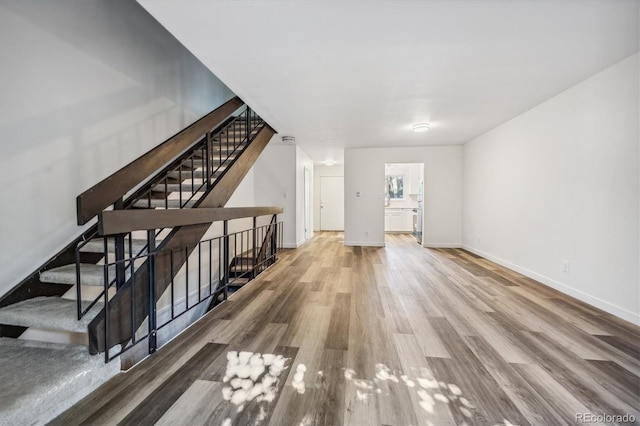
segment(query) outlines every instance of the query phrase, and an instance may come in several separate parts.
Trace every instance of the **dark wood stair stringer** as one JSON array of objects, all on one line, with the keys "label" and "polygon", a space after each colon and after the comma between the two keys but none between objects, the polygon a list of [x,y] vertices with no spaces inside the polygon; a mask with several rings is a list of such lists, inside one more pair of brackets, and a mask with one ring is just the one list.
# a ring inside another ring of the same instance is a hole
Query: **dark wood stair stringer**
[{"label": "dark wood stair stringer", "polygon": [[[99,313],[89,325],[89,349],[92,354],[102,352],[118,344],[125,344],[131,337],[133,329],[138,329],[147,316],[149,291],[148,284],[148,269],[146,262],[136,270],[133,278],[118,290],[105,309],[109,309],[108,341],[104,342],[105,315]],[[198,207],[210,208],[223,207],[227,202],[275,133],[275,130],[265,123],[250,145],[241,153],[230,168],[226,170],[210,191],[201,201]],[[157,249],[168,251],[175,248],[194,247],[199,242],[209,228],[210,224],[184,226],[175,228]],[[171,269],[177,274],[190,252],[176,251],[173,257],[173,269],[169,255],[159,255],[155,259],[156,298],[160,297],[173,279]],[[131,294],[133,288],[135,299],[134,316],[131,312]],[[135,317],[135,323],[131,323],[132,317]]]}]

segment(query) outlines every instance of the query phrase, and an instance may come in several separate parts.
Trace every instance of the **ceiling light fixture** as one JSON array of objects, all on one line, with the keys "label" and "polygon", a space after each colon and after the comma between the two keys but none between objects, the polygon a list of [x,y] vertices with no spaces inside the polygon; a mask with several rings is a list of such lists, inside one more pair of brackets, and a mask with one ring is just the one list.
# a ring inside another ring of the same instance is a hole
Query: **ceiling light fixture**
[{"label": "ceiling light fixture", "polygon": [[336,164],[337,163],[333,160],[326,160],[322,162],[324,165],[328,166],[332,166]]},{"label": "ceiling light fixture", "polygon": [[295,142],[295,137],[293,136],[282,136],[282,141],[283,143],[294,144]]},{"label": "ceiling light fixture", "polygon": [[425,132],[429,130],[430,128],[430,124],[428,123],[416,123],[418,124],[414,124],[412,128],[414,132]]}]

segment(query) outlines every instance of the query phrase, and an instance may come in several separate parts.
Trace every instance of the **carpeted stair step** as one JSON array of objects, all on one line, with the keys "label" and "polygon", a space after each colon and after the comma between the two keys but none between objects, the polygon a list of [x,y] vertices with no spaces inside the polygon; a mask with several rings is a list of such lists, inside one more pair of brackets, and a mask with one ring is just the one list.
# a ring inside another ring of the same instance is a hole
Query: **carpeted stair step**
[{"label": "carpeted stair step", "polygon": [[[197,168],[204,167],[205,161],[201,158],[194,158],[193,160],[189,159],[184,161],[181,165],[188,167],[192,167]],[[214,158],[210,160],[209,165],[217,166],[228,161],[229,162],[235,159],[237,157],[234,155],[229,157],[223,156],[221,161],[219,158]]]},{"label": "carpeted stair step", "polygon": [[44,425],[94,390],[103,383],[120,372],[120,363],[117,359],[105,365],[104,356],[90,356],[86,346],[58,344],[7,338],[0,338],[0,357],[2,364],[0,395],[0,423],[4,425]]},{"label": "carpeted stair step", "polygon": [[[76,284],[76,264],[70,264],[48,270],[40,273],[40,281],[44,283],[67,284],[72,285]],[[82,285],[99,286],[104,286],[104,266],[92,264],[80,264],[80,281]],[[115,279],[116,269],[114,264],[109,267],[109,280]],[[126,278],[128,279],[130,275],[130,268],[126,268]]]},{"label": "carpeted stair step", "polygon": [[[217,144],[218,143],[212,145],[212,153],[211,158],[219,158],[219,153],[223,153],[222,154],[223,159],[229,152],[232,152],[237,149],[242,149],[244,143],[240,144],[236,144],[235,149],[231,143],[227,148],[227,143]],[[202,158],[206,157],[202,150],[198,150],[193,154],[195,158]]]},{"label": "carpeted stair step", "polygon": [[[93,318],[99,313],[103,306],[101,301],[91,308],[81,320],[77,320],[77,305],[75,300],[65,299],[58,297],[37,297],[0,308],[0,324],[10,325],[24,327],[32,327],[40,329],[57,330],[82,333],[88,333],[88,325]],[[83,300],[82,304],[83,310],[91,303]]]},{"label": "carpeted stair step", "polygon": [[[81,252],[96,253],[104,253],[104,240],[99,238],[93,239],[86,243],[80,250]],[[146,248],[147,244],[147,240],[137,239],[132,239],[131,249],[134,255],[138,254]],[[108,238],[108,253],[115,253],[115,240],[112,238]],[[125,255],[128,256],[129,252],[129,239],[125,237]]]},{"label": "carpeted stair step", "polygon": [[202,181],[198,181],[194,184],[190,182],[179,184],[157,184],[152,187],[152,191],[157,192],[163,193],[166,191],[167,193],[178,192],[186,192],[191,193],[198,190],[203,192],[206,188],[206,183],[202,183]]},{"label": "carpeted stair step", "polygon": [[[192,178],[192,174],[190,170],[184,170],[180,173],[181,172],[177,171],[172,171],[167,174],[168,178],[177,179],[187,180]],[[193,179],[202,179],[204,175],[204,171],[200,170],[194,170],[193,173]],[[219,176],[226,170],[227,166],[225,165],[219,167],[219,169],[215,172],[213,176],[217,178]]]},{"label": "carpeted stair step", "polygon": [[243,127],[237,126],[239,127],[231,127],[226,129],[219,133],[221,135],[227,134],[232,135],[241,136],[245,134],[246,134],[246,129]]},{"label": "carpeted stair step", "polygon": [[189,208],[193,207],[198,200],[191,200],[187,202],[183,200],[181,206],[180,200],[174,199],[168,200],[168,205],[166,199],[162,198],[163,199],[155,199],[147,200],[145,199],[136,201],[131,205],[135,208],[140,208],[144,209],[151,208],[168,208],[172,209],[185,208]]}]

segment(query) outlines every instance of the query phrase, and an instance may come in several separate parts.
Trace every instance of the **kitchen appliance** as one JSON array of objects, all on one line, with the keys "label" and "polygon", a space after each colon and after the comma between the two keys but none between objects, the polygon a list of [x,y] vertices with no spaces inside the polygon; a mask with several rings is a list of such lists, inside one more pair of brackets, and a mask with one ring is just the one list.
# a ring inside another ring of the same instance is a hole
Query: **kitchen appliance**
[{"label": "kitchen appliance", "polygon": [[419,244],[422,244],[422,237],[423,215],[423,196],[421,192],[417,197],[418,204],[417,208],[413,209],[414,213],[414,225],[413,234]]}]

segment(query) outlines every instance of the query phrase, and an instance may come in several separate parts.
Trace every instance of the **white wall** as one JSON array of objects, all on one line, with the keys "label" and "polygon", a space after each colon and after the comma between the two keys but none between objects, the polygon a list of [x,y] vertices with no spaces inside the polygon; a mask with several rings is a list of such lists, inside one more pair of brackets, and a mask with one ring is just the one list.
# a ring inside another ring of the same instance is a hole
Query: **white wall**
[{"label": "white wall", "polygon": [[3,55],[0,71],[0,272],[0,295],[5,293],[76,237],[81,231],[76,224],[75,197],[82,192],[229,99],[233,94],[160,25],[135,2],[59,0],[55,2],[21,0],[0,2],[0,49]]},{"label": "white wall", "polygon": [[[305,200],[304,194],[305,188],[304,182],[305,168],[310,171],[310,180],[311,178],[310,189],[313,193],[313,174],[314,167],[313,162],[309,156],[296,145],[296,246],[299,246],[305,242],[305,208],[304,204]],[[310,202],[310,219],[311,229],[309,230],[311,235],[313,234],[313,217],[312,202]],[[313,197],[312,193],[309,197]]]},{"label": "white wall", "polygon": [[321,177],[326,176],[344,176],[344,167],[340,165],[335,165],[333,166],[314,166],[313,175],[313,210],[314,214],[313,227],[314,231],[320,231],[320,219],[321,211],[320,207],[321,199]]},{"label": "white wall", "polygon": [[296,145],[285,145],[277,143],[279,136],[275,135],[258,158],[253,167],[254,171],[255,206],[282,206],[284,210],[283,214],[279,215],[279,220],[283,222],[283,243],[286,248],[296,247],[297,237],[296,213],[297,209],[296,200]]},{"label": "white wall", "polygon": [[[470,142],[464,148],[464,245],[468,249],[632,322],[639,323],[640,305],[639,236],[640,207],[639,160],[639,68],[636,54]],[[564,260],[570,262],[569,274],[562,271]]]},{"label": "white wall", "polygon": [[254,165],[255,206],[282,206],[284,210],[283,214],[279,215],[279,220],[283,222],[283,247],[288,248],[296,248],[305,242],[304,235],[304,171],[305,167],[309,168],[313,178],[313,163],[306,153],[296,145],[285,144],[278,142],[280,136],[276,135],[269,143]]},{"label": "white wall", "polygon": [[[459,247],[461,242],[462,164],[462,146],[430,146],[426,147],[396,148],[366,148],[345,150],[345,245],[367,245],[380,246],[384,245],[384,209],[385,163],[398,163],[419,162],[424,163],[425,169],[423,245],[430,247]],[[361,196],[356,198],[356,192],[360,192]]]}]

